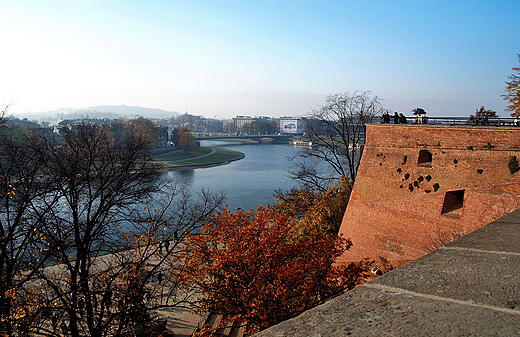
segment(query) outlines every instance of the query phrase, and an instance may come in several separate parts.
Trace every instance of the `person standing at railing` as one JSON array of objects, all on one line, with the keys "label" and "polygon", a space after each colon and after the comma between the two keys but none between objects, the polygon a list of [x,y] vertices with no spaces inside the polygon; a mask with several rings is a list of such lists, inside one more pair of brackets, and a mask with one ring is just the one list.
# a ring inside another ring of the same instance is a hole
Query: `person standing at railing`
[{"label": "person standing at railing", "polygon": [[393,117],[394,124],[399,124],[399,120],[400,118],[397,111],[395,111]]},{"label": "person standing at railing", "polygon": [[390,123],[390,116],[388,112],[389,111],[385,111],[382,116],[381,121],[381,123]]},{"label": "person standing at railing", "polygon": [[427,119],[424,115],[426,114],[426,111],[424,109],[420,108],[416,108],[412,110],[413,114],[418,116],[417,117],[415,123],[416,124],[427,124]]}]

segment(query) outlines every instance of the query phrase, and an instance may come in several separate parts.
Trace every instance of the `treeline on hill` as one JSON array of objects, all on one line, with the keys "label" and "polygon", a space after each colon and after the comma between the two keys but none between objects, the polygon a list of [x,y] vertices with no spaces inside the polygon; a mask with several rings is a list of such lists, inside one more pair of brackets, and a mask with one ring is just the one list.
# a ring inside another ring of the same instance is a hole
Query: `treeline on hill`
[{"label": "treeline on hill", "polygon": [[[247,336],[296,315],[362,282],[369,265],[367,261],[339,266],[333,261],[353,244],[348,239],[338,237],[337,233],[353,182],[345,176],[324,186],[322,177],[308,180],[311,167],[301,166],[305,173],[302,188],[276,194],[279,203],[272,207],[260,207],[256,210],[231,212],[223,207],[224,196],[203,190],[193,196],[184,186],[165,180],[152,160],[153,139],[145,121],[123,123],[116,128],[82,123],[62,130],[59,137],[46,137],[26,132],[14,132],[9,125],[0,125],[0,218],[0,332],[6,336],[36,335],[55,336],[135,336],[169,335],[163,320],[155,314],[156,310],[177,307],[195,309],[200,313],[214,312],[223,315],[220,325],[243,324]],[[218,334],[218,327],[204,327],[196,333],[201,336]],[[321,182],[312,188],[310,181]]]}]

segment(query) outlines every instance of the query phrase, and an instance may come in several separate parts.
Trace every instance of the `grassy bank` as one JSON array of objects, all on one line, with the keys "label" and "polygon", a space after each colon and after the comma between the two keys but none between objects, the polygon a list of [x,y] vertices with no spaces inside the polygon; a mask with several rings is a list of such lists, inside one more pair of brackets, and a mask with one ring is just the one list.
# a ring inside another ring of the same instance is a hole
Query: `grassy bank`
[{"label": "grassy bank", "polygon": [[196,168],[207,167],[226,164],[230,162],[244,158],[244,154],[241,152],[225,149],[216,148],[212,149],[202,147],[198,147],[193,151],[188,152],[180,151],[170,152],[155,156],[154,159],[162,164],[164,170],[173,170],[191,168]]},{"label": "grassy bank", "polygon": [[162,161],[167,161],[167,162],[183,160],[187,159],[196,158],[211,153],[212,149],[200,146],[196,146],[193,151],[186,152],[182,150],[171,151],[164,153],[155,155],[153,160]]}]

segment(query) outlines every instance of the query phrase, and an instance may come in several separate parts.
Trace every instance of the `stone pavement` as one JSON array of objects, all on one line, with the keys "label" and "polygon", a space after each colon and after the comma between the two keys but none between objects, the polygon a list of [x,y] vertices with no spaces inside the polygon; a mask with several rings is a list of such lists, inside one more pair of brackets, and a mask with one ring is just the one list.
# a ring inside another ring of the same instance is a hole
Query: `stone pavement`
[{"label": "stone pavement", "polygon": [[175,337],[186,337],[190,336],[195,332],[198,327],[203,325],[206,319],[206,317],[194,314],[192,310],[181,308],[170,308],[162,310],[156,310],[157,314],[162,317],[167,319],[167,328],[175,333]]},{"label": "stone pavement", "polygon": [[297,336],[419,336],[520,336],[520,213],[519,209],[419,259],[409,263],[302,314],[297,317],[260,332],[257,336],[266,337]]}]

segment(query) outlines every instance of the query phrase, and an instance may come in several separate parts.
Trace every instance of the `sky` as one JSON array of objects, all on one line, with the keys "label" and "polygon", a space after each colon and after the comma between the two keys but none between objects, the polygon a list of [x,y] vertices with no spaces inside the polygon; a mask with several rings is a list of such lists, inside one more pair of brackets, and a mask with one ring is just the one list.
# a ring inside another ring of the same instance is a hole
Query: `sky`
[{"label": "sky", "polygon": [[8,113],[20,115],[64,108],[83,108],[99,105],[122,105],[154,108],[215,118],[230,118],[238,115],[261,116],[303,116],[322,105],[327,95],[368,91],[381,99],[385,108],[409,115],[414,107],[423,107],[430,116],[468,116],[481,106],[496,111],[502,118],[510,115],[504,111],[507,104],[502,97],[512,67],[519,66],[520,42],[520,0],[401,1],[355,0],[329,1],[241,0],[188,0],[0,0],[0,97],[5,105],[12,102]]}]

